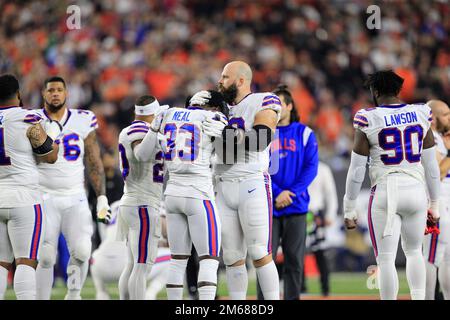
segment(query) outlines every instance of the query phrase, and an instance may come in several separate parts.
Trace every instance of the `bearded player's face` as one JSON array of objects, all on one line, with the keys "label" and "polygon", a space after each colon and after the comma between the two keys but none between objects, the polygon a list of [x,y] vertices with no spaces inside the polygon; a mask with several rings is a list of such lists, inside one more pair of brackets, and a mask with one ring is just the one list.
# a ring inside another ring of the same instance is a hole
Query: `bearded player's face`
[{"label": "bearded player's face", "polygon": [[218,83],[218,90],[223,96],[225,101],[229,104],[233,104],[238,92],[237,81],[235,73],[226,66],[223,71],[221,75],[221,77]]},{"label": "bearded player's face", "polygon": [[43,93],[43,97],[46,105],[47,106],[53,111],[57,111],[63,107],[65,105],[67,93],[66,89],[63,83],[61,82],[49,82],[46,86],[46,87]]}]

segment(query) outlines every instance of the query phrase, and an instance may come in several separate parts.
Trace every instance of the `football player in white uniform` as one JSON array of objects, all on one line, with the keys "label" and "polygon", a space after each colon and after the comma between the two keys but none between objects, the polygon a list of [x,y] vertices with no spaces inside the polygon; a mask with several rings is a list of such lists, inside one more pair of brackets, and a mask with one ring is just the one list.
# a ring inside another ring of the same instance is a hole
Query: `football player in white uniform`
[{"label": "football player in white uniform", "polygon": [[[98,224],[101,241],[101,245],[93,252],[91,262],[91,275],[96,291],[96,300],[109,300],[110,296],[105,285],[111,283],[117,283],[124,268],[126,268],[127,263],[131,264],[131,270],[134,264],[132,259],[128,260],[128,251],[126,243],[122,241],[117,241],[116,235],[117,231],[117,219],[120,201],[117,201],[111,204],[112,217],[111,221],[108,225],[102,224]],[[147,300],[155,300],[158,294],[166,285],[170,259],[170,252],[166,238],[165,219],[163,219],[163,212],[160,211],[161,217],[161,230],[162,238],[159,242],[158,249],[158,254],[147,278],[148,283],[145,298]]]},{"label": "football player in white uniform", "polygon": [[[343,205],[345,224],[350,229],[356,226],[356,214],[355,205],[366,171],[367,157],[370,157],[369,172],[372,188],[368,211],[369,230],[379,271],[378,275],[381,299],[396,300],[398,291],[398,281],[395,260],[400,234],[402,241],[402,248],[406,257],[406,273],[412,300],[423,300],[425,296],[425,266],[421,248],[427,219],[427,211],[429,207],[431,222],[436,223],[439,218],[439,197],[440,187],[439,172],[433,135],[430,128],[431,120],[431,110],[427,104],[404,104],[397,98],[404,80],[392,71],[379,71],[369,76],[366,84],[372,92],[375,108],[362,109],[354,116],[355,138],[351,161],[347,176],[346,189]],[[428,189],[430,203],[428,205],[427,190]]]},{"label": "football player in white uniform", "polygon": [[108,221],[110,214],[108,201],[105,195],[105,176],[95,129],[98,128],[97,119],[93,112],[87,110],[69,109],[66,105],[67,90],[64,80],[59,77],[52,77],[45,81],[43,92],[44,108],[36,111],[47,121],[57,120],[63,126],[62,135],[56,142],[60,145],[58,161],[53,165],[39,164],[39,182],[44,194],[44,206],[47,213],[47,227],[37,273],[37,298],[46,300],[50,299],[53,280],[53,269],[56,259],[58,238],[61,231],[67,242],[70,255],[68,266],[67,294],[65,299],[81,299],[80,293],[88,272],[89,260],[91,253],[91,238],[93,231],[93,221],[86,195],[84,173],[85,167],[83,160],[86,164],[86,171],[92,186],[97,195],[97,217]]},{"label": "football player in white uniform", "polygon": [[[438,278],[445,300],[450,299],[450,247],[448,244],[450,236],[450,214],[448,210],[450,202],[450,177],[444,177],[441,186],[441,195],[439,201],[439,208],[440,218],[438,223],[440,234],[432,233],[425,236],[423,246],[423,253],[426,260],[426,300],[434,300],[435,296],[436,281]],[[431,127],[434,137],[436,145],[436,155],[439,165],[447,157],[448,151],[445,145],[442,137],[450,128],[450,108],[442,101],[436,100],[432,100],[427,103],[431,109],[433,116]]]},{"label": "football player in white uniform", "polygon": [[[222,234],[223,258],[226,266],[227,282],[231,299],[245,299],[248,285],[248,278],[245,262],[247,251],[256,269],[256,273],[265,300],[279,300],[279,279],[277,270],[271,254],[272,196],[270,176],[268,172],[269,164],[269,147],[279,120],[281,108],[281,103],[278,97],[272,93],[252,93],[250,88],[252,79],[252,71],[247,63],[240,61],[234,61],[224,67],[218,86],[230,108],[229,124],[223,132],[223,139],[227,147],[223,161],[215,164],[217,199],[222,225]],[[230,158],[229,146],[235,145],[237,149],[233,152],[234,159]]]},{"label": "football player in white uniform", "polygon": [[13,75],[1,75],[0,80],[0,300],[3,300],[7,285],[7,277],[13,261],[15,259],[16,268],[14,278],[14,289],[17,299],[24,300],[34,300],[36,296],[36,271],[45,225],[45,214],[42,208],[42,199],[38,180],[37,161],[42,162],[53,163],[57,160],[58,152],[58,146],[53,141],[60,132],[60,126],[55,123],[49,125],[47,135],[40,123],[43,119],[34,112],[21,108],[19,88],[19,83]]},{"label": "football player in white uniform", "polygon": [[[164,194],[166,211],[169,246],[172,257],[166,288],[169,300],[182,300],[183,286],[187,263],[192,250],[192,243],[199,255],[198,290],[200,300],[213,300],[216,294],[217,284],[217,273],[221,239],[221,226],[215,201],[212,176],[211,161],[214,150],[214,139],[221,136],[223,128],[227,125],[226,115],[217,111],[226,111],[227,107],[220,92],[210,90],[197,92],[191,99],[189,108],[172,108],[159,115],[152,124],[152,130],[158,131],[166,136],[165,161],[169,176]],[[202,124],[208,119],[217,123],[212,129]]]},{"label": "football player in white uniform", "polygon": [[126,240],[129,253],[129,262],[123,271],[119,281],[120,299],[145,300],[146,280],[154,264],[157,253],[157,247],[161,232],[159,210],[162,195],[163,175],[164,166],[163,161],[163,153],[159,147],[157,134],[148,128],[156,114],[160,113],[166,106],[160,106],[155,97],[146,95],[137,99],[135,107],[136,117],[132,124],[121,131],[119,138],[120,167],[124,181],[124,194],[121,199],[119,211],[118,240]]}]

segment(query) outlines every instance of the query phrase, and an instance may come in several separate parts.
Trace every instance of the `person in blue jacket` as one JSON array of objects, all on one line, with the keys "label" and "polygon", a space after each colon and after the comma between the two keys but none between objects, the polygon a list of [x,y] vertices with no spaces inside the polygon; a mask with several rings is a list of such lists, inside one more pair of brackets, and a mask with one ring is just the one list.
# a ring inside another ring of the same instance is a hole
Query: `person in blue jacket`
[{"label": "person in blue jacket", "polygon": [[[306,235],[306,216],[310,199],[307,189],[317,175],[319,161],[318,146],[314,132],[307,126],[299,122],[293,98],[286,86],[280,84],[273,93],[280,98],[282,105],[281,118],[277,126],[276,134],[271,146],[271,160],[275,155],[278,159],[278,171],[271,173],[273,200],[272,252],[275,259],[280,242],[284,256],[284,265],[282,276],[284,283],[284,300],[300,300],[301,284],[304,260]],[[258,289],[258,298],[262,297]]]}]

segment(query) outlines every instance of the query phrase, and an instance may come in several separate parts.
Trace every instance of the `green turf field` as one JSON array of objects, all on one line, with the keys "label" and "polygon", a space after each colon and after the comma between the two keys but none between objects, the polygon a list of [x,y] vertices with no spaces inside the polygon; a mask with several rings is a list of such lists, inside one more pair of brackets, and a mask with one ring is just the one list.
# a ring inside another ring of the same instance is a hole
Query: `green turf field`
[{"label": "green turf field", "polygon": [[[370,291],[367,287],[367,283],[368,275],[364,273],[332,273],[330,279],[330,287],[331,291],[330,298],[349,299],[371,298],[378,299],[378,290],[374,289]],[[318,278],[307,278],[308,293],[302,296],[306,299],[320,298],[320,286]],[[83,299],[95,299],[95,289],[92,280],[88,278],[82,292]],[[399,272],[399,281],[400,285],[399,292],[399,296],[404,296],[409,294],[404,269]],[[52,299],[63,299],[66,291],[64,283],[58,280],[52,294]],[[219,278],[218,297],[227,299],[227,290],[225,282],[225,274],[220,274]],[[248,294],[249,298],[255,298],[256,294],[256,288],[254,274],[249,274],[249,281]],[[118,299],[118,291],[117,284],[110,284],[108,287],[112,299]],[[5,299],[15,299],[15,295],[12,288],[8,288]],[[166,299],[166,295],[164,289],[157,297],[161,299]]]}]

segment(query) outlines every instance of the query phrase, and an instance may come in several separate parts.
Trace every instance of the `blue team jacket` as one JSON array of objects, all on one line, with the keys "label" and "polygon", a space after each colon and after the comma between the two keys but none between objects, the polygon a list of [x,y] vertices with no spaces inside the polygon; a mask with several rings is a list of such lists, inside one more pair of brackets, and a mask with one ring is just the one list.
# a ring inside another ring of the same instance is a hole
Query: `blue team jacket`
[{"label": "blue team jacket", "polygon": [[[318,146],[314,132],[308,127],[298,122],[294,122],[287,126],[277,127],[274,139],[271,145],[271,169],[276,168],[273,157],[279,157],[279,164],[277,172],[271,172],[272,187],[273,193],[273,213],[275,217],[297,214],[305,214],[308,210],[310,198],[307,189],[317,175],[319,159],[318,154]],[[290,190],[296,194],[291,205],[280,210],[276,210],[275,205],[275,200],[283,190]]]}]

